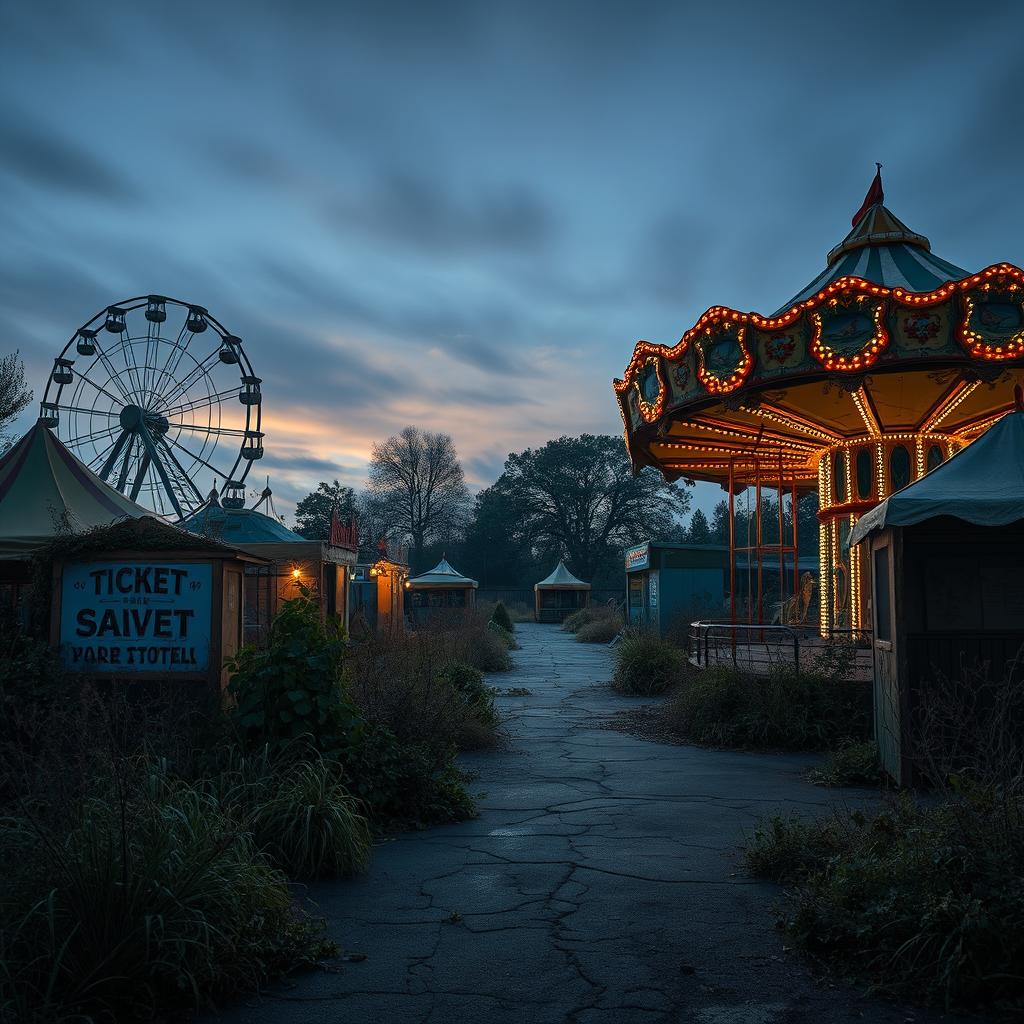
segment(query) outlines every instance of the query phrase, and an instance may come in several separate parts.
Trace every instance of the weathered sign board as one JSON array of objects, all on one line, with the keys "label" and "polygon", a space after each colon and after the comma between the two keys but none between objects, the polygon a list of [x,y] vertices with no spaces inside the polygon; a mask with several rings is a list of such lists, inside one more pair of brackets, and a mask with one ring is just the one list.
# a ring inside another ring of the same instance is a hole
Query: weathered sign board
[{"label": "weathered sign board", "polygon": [[208,562],[166,562],[154,561],[70,563],[63,568],[59,640],[65,667],[72,671],[129,674],[206,673],[210,667],[213,602],[213,566]]}]

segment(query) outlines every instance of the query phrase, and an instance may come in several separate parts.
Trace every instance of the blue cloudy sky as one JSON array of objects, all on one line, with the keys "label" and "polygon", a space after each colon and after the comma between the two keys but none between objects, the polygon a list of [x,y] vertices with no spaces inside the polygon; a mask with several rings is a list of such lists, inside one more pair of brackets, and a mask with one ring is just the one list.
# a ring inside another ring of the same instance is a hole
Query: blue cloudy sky
[{"label": "blue cloudy sky", "polygon": [[880,159],[889,206],[948,260],[971,269],[1004,259],[1024,263],[1024,191],[1021,187],[1024,9],[1015,4],[877,3],[459,3],[133,3],[1,0],[0,13],[0,352],[19,348],[38,393],[54,356],[78,324],[117,298],[157,291],[202,303],[242,337],[266,389],[267,471],[284,505],[330,475],[359,486],[371,443],[410,424],[452,432],[474,487],[493,481],[507,453],[564,433],[621,431],[610,386],[639,338],[672,343],[713,303],[770,312],[824,267],[824,253],[844,235]]}]

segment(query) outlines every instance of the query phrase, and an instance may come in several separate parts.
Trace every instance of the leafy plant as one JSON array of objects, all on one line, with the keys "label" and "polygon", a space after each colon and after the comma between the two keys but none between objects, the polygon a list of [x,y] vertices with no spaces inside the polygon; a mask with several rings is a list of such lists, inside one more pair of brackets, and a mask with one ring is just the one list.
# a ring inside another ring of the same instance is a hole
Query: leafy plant
[{"label": "leafy plant", "polygon": [[796,673],[791,669],[779,669],[764,677],[724,668],[712,668],[694,676],[666,710],[667,723],[676,734],[698,743],[744,749],[821,750],[843,742],[861,742],[867,738],[871,721],[871,689],[868,683],[840,681],[809,672]]},{"label": "leafy plant", "polygon": [[653,634],[630,631],[615,651],[615,666],[612,684],[615,689],[623,693],[648,696],[661,693],[680,679],[685,663],[683,653],[673,644]]},{"label": "leafy plant", "polygon": [[884,778],[884,773],[881,766],[877,744],[872,741],[859,742],[847,742],[828,754],[822,764],[808,773],[808,779],[815,784],[829,786],[853,786],[857,785],[874,786],[880,785]]},{"label": "leafy plant", "polygon": [[265,647],[245,646],[228,665],[231,678],[227,689],[234,702],[228,713],[247,750],[269,749],[274,754],[301,737],[309,737],[320,754],[338,757],[357,739],[361,723],[357,711],[343,690],[342,675],[345,647],[344,633],[335,623],[322,619],[318,604],[305,589],[300,596],[284,602],[274,620]]}]

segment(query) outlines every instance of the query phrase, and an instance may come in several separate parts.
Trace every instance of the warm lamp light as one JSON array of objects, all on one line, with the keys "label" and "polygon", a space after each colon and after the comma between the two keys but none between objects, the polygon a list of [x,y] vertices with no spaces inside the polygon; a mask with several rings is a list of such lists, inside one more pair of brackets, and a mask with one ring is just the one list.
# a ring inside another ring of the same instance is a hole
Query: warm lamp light
[{"label": "warm lamp light", "polygon": [[299,568],[293,568],[291,572],[292,577],[296,579],[300,577],[301,573]]}]

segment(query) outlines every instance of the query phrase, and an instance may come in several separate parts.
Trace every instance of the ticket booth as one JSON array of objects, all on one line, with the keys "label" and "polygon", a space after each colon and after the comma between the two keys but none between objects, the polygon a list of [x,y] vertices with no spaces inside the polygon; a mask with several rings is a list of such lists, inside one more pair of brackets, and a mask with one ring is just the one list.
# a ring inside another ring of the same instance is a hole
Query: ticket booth
[{"label": "ticket booth", "polygon": [[680,618],[689,620],[720,617],[724,611],[730,549],[724,545],[692,545],[648,541],[625,549],[625,568],[627,576],[627,624],[639,628],[647,628],[662,634]]},{"label": "ticket booth", "polygon": [[120,523],[90,535],[88,548],[75,556],[55,560],[52,568],[51,643],[60,653],[65,671],[109,680],[167,682],[207,686],[217,691],[227,682],[224,661],[237,653],[243,641],[246,570],[267,562],[234,548],[192,536],[151,516]]},{"label": "ticket booth", "polygon": [[[962,708],[963,728],[929,736],[945,745],[930,754],[949,758],[971,753],[962,745],[983,734],[994,695],[977,689],[981,678],[997,684],[1015,670],[1024,642],[1024,462],[1024,411],[1007,414],[980,438],[923,477],[884,500],[860,519],[851,535],[851,544],[859,544],[870,569],[870,604],[874,673],[874,727],[883,767],[898,784],[911,785],[919,778],[921,726],[938,700]],[[1015,722],[1017,744],[1024,738],[1024,723]]]}]

